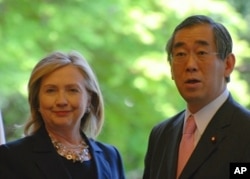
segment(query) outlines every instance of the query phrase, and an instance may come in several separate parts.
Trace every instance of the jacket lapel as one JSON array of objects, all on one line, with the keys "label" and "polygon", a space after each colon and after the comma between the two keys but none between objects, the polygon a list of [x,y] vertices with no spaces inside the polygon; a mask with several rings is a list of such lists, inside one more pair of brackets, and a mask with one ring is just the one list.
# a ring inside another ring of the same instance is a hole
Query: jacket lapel
[{"label": "jacket lapel", "polygon": [[[33,146],[33,157],[37,166],[43,174],[43,176],[47,176],[44,178],[52,178],[69,179],[71,178],[67,170],[63,165],[61,161],[61,158],[57,155],[52,143],[51,144],[50,139],[45,129],[43,128],[38,131],[38,133],[34,135]],[[49,163],[48,161],[49,158]]]},{"label": "jacket lapel", "polygon": [[111,168],[109,164],[105,159],[105,156],[103,154],[103,150],[92,140],[88,140],[90,147],[93,152],[93,154],[92,154],[96,165],[97,173],[97,178],[100,179],[110,179],[112,178],[111,173]]},{"label": "jacket lapel", "polygon": [[227,137],[228,129],[231,123],[231,118],[233,110],[231,110],[231,106],[230,105],[229,100],[227,100],[214,116],[201,137],[201,138],[191,156],[180,177],[181,178],[190,178],[201,165],[208,160],[213,153],[218,147],[223,140]]},{"label": "jacket lapel", "polygon": [[[170,124],[171,128],[165,129],[163,137],[163,138],[159,140],[163,142],[159,145],[159,147],[163,147],[163,156],[161,156],[161,160],[160,169],[156,169],[161,173],[157,174],[157,178],[175,178],[176,176],[177,163],[178,153],[179,144],[181,137],[183,124],[184,118],[184,114],[182,111],[182,113],[173,120],[172,119],[173,124]],[[167,146],[166,144],[165,142],[167,142]],[[161,153],[157,154],[161,155]],[[160,161],[156,162],[159,163],[159,162]]]},{"label": "jacket lapel", "polygon": [[[32,145],[33,157],[37,166],[43,174],[42,176],[47,176],[43,178],[54,178],[67,179],[71,179],[70,175],[67,170],[64,166],[59,155],[56,152],[44,127],[42,127],[34,136]],[[111,168],[109,164],[105,159],[105,157],[103,151],[93,140],[89,139],[82,133],[82,135],[87,142],[90,147],[96,167],[97,171],[97,178],[100,179],[110,179],[112,178],[111,173],[112,173]],[[50,160],[50,162],[47,161],[48,157]]]},{"label": "jacket lapel", "polygon": [[191,176],[202,164],[202,163],[206,162],[217,148],[221,142],[225,139],[226,135],[225,133],[219,131],[213,130],[215,131],[210,130],[205,132],[200,141],[195,149],[188,162],[185,168],[184,168],[182,176]]},{"label": "jacket lapel", "polygon": [[183,124],[184,122],[184,113],[182,113],[183,115],[181,115],[178,119],[177,121],[176,119],[176,126],[175,128],[174,126],[172,130],[174,130],[174,127],[175,129],[176,131],[172,133],[174,134],[173,139],[173,144],[170,154],[172,156],[174,156],[174,158],[172,157],[168,157],[173,161],[169,161],[171,162],[170,168],[171,167],[169,171],[171,171],[169,179],[170,178],[174,178],[176,177],[177,165],[178,160],[175,159],[178,158],[179,145],[182,135]]}]

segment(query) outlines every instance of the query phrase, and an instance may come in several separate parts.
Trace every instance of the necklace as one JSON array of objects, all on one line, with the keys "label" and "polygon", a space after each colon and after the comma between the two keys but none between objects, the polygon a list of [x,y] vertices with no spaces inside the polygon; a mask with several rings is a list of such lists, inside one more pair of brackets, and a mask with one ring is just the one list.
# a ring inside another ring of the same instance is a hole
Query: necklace
[{"label": "necklace", "polygon": [[64,145],[60,142],[55,140],[54,138],[50,136],[52,143],[57,151],[57,153],[68,160],[73,160],[73,162],[81,162],[81,163],[85,161],[89,161],[91,158],[91,156],[89,151],[89,147],[83,140],[79,145],[75,146],[68,146]]}]

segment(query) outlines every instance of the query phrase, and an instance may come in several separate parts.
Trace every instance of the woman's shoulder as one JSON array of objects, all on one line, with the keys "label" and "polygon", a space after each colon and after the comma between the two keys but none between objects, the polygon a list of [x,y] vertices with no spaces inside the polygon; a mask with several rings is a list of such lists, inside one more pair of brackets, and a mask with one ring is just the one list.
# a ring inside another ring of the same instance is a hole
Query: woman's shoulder
[{"label": "woman's shoulder", "polygon": [[90,144],[92,148],[98,150],[98,148],[105,151],[109,151],[112,152],[117,151],[116,147],[113,145],[103,142],[92,139],[89,139]]},{"label": "woman's shoulder", "polygon": [[11,141],[10,141],[5,144],[0,145],[0,153],[4,151],[15,151],[15,150],[19,151],[23,149],[23,148],[27,148],[27,146],[31,143],[29,142],[33,139],[32,138],[31,136],[25,136],[27,137],[22,137],[22,138]]},{"label": "woman's shoulder", "polygon": [[99,152],[104,153],[102,154],[108,158],[110,158],[110,157],[115,159],[116,158],[120,158],[120,154],[117,148],[113,145],[106,143],[98,141],[91,139],[88,141],[90,142],[90,146],[94,152]]}]

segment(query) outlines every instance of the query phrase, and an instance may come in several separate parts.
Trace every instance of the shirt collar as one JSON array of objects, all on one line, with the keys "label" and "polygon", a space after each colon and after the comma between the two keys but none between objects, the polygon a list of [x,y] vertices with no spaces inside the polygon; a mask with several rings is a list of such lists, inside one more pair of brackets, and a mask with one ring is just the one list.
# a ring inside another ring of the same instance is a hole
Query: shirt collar
[{"label": "shirt collar", "polygon": [[[226,89],[223,93],[211,102],[196,113],[192,115],[194,115],[195,121],[197,126],[197,130],[200,135],[202,135],[206,128],[208,124],[211,120],[213,116],[214,116],[216,112],[224,102],[225,102],[229,95],[229,91]],[[189,115],[191,115],[191,113],[188,109],[186,109],[185,114],[185,123]]]}]

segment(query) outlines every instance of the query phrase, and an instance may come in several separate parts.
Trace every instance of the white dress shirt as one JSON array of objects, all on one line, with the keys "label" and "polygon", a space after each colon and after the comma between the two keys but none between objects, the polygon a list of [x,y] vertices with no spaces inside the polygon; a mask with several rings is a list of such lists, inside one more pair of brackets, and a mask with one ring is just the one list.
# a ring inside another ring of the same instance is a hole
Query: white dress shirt
[{"label": "white dress shirt", "polygon": [[226,100],[227,99],[229,95],[229,91],[226,89],[223,93],[214,100],[200,110],[194,114],[193,114],[187,109],[186,108],[185,114],[184,127],[188,117],[192,114],[194,116],[197,128],[194,135],[195,139],[195,144],[196,146],[198,142],[205,130],[208,124],[217,111]]}]

